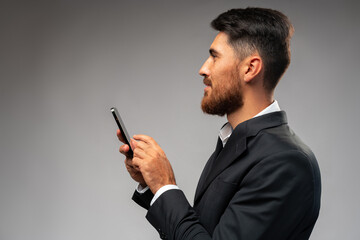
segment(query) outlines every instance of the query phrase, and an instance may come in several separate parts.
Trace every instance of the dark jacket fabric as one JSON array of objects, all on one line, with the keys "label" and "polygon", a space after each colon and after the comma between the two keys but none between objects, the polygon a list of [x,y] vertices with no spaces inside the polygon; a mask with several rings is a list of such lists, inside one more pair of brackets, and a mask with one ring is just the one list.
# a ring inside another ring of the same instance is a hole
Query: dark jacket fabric
[{"label": "dark jacket fabric", "polygon": [[191,239],[206,240],[210,239],[227,240],[255,240],[259,239],[282,240],[299,240],[308,239],[311,233],[318,216],[320,207],[321,183],[319,166],[313,153],[294,133],[288,126],[285,111],[280,111],[253,118],[238,125],[234,130],[223,149],[220,138],[215,150],[208,161],[201,175],[196,192],[192,208],[181,190],[169,190],[162,194],[150,208],[150,202],[153,196],[150,190],[143,194],[134,193],[133,200],[148,210],[146,217],[151,224],[158,230],[161,239]]}]

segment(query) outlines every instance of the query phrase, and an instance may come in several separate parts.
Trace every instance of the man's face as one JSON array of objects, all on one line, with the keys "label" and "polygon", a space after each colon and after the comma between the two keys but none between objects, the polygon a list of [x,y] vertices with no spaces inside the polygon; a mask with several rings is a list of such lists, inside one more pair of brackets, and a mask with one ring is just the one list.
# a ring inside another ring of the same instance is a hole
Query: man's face
[{"label": "man's face", "polygon": [[234,50],[228,42],[228,36],[221,31],[214,40],[210,48],[210,55],[199,71],[200,75],[205,76],[203,81],[206,86],[204,90],[204,96],[201,105],[202,109],[205,113],[223,116],[223,115],[232,113],[243,105],[241,84],[239,70],[240,62]]}]

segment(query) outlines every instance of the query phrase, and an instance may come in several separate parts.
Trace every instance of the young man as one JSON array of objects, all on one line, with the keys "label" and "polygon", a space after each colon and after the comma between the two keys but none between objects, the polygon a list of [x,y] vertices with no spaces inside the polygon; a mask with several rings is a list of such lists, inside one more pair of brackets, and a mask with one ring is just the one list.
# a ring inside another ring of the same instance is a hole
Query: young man
[{"label": "young man", "polygon": [[[134,201],[148,210],[147,219],[159,231],[161,239],[217,239],[221,240],[244,239],[308,239],[318,216],[320,205],[320,194],[321,188],[319,168],[315,157],[311,151],[294,133],[288,126],[285,112],[281,111],[277,102],[273,98],[274,89],[290,63],[290,40],[293,30],[292,26],[287,17],[278,11],[258,8],[231,9],[222,14],[212,22],[212,27],[219,31],[210,48],[210,55],[198,73],[204,77],[205,90],[201,105],[204,113],[226,116],[229,122],[221,128],[215,152],[210,157],[200,177],[195,196],[194,207],[190,206],[183,193],[177,186],[171,166],[165,154],[159,146],[151,137],[143,135],[135,135],[130,143],[134,151],[133,159],[126,157],[125,164],[132,178],[140,184],[133,196]],[[121,145],[120,152],[127,156],[129,145]],[[119,139],[123,140],[118,130]]]}]

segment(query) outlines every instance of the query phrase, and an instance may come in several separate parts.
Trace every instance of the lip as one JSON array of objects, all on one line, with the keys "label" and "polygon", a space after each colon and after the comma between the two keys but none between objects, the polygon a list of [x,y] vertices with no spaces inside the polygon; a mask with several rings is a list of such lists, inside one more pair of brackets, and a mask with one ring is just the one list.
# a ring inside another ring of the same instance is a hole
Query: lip
[{"label": "lip", "polygon": [[207,79],[209,78],[204,78],[203,83],[205,84],[204,93],[205,94],[211,89],[212,83],[211,85],[211,80]]}]

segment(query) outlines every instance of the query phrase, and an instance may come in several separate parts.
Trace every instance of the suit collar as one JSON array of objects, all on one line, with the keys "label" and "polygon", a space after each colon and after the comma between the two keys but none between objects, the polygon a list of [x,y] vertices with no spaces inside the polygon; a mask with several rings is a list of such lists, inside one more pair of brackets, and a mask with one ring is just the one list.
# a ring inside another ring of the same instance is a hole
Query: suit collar
[{"label": "suit collar", "polygon": [[[242,154],[247,147],[247,141],[246,141],[248,137],[256,136],[261,130],[274,127],[285,124],[287,124],[287,119],[285,111],[277,111],[279,112],[274,112],[250,119],[239,124],[235,128],[223,150],[219,155],[221,158],[223,154],[229,155],[229,153],[234,154],[235,158]],[[226,162],[225,160],[220,162]]]},{"label": "suit collar", "polygon": [[[214,153],[211,157],[208,162],[215,157],[214,162],[211,167],[205,179],[202,179],[202,183],[199,182],[199,189],[197,189],[195,199],[195,204],[200,198],[210,184],[215,178],[235,161],[247,148],[247,140],[249,137],[256,136],[261,130],[287,124],[287,119],[285,111],[278,111],[250,119],[237,125],[227,142],[224,148],[220,152],[217,156]],[[217,150],[218,152],[220,138],[218,139]]]}]

